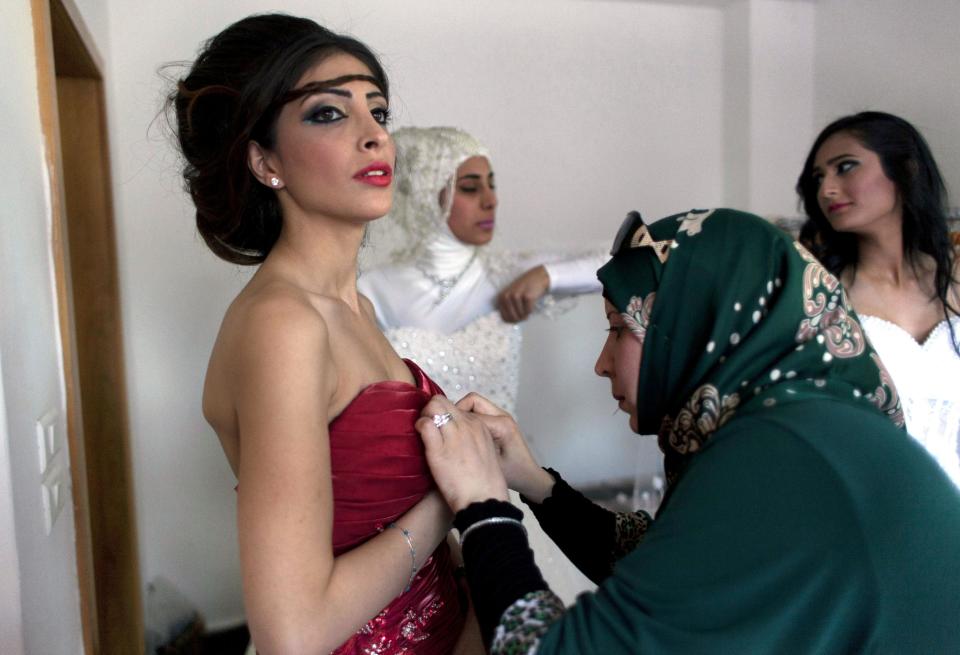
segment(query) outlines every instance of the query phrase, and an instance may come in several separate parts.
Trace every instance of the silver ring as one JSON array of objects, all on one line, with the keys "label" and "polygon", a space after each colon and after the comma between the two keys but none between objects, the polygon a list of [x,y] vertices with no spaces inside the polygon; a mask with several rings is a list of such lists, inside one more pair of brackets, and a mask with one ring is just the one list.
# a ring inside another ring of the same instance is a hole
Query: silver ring
[{"label": "silver ring", "polygon": [[435,414],[433,417],[433,423],[438,429],[442,427],[452,420],[452,413],[447,412],[440,414]]}]

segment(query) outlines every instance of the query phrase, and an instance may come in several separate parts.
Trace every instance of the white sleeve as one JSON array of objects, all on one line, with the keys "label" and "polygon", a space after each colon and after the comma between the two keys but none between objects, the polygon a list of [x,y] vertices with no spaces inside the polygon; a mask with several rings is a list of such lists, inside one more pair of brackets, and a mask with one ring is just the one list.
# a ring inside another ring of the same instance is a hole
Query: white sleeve
[{"label": "white sleeve", "polygon": [[607,260],[606,255],[594,254],[574,258],[550,262],[543,264],[550,278],[549,293],[563,295],[577,295],[600,292],[602,287],[596,275],[597,271]]}]

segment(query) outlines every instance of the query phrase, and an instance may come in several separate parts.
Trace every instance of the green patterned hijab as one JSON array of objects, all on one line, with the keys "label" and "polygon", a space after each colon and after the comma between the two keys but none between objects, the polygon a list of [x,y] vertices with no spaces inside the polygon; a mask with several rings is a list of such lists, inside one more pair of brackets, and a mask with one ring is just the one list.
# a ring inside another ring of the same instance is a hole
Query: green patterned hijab
[{"label": "green patterned hijab", "polygon": [[639,374],[637,408],[640,434],[658,433],[669,483],[675,482],[689,458],[702,448],[713,432],[739,414],[770,410],[778,405],[819,396],[869,405],[886,414],[898,426],[904,426],[903,412],[892,380],[868,341],[840,283],[803,246],[760,217],[730,209],[712,209],[670,216],[647,226],[636,211],[629,214],[614,243],[611,260],[597,272],[607,299],[621,312],[631,331],[644,341]]}]

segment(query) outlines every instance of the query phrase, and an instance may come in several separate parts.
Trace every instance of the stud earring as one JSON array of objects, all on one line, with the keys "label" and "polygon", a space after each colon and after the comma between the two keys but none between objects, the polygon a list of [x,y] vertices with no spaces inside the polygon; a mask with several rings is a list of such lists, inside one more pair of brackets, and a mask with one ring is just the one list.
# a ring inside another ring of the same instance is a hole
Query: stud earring
[{"label": "stud earring", "polygon": [[274,176],[270,178],[270,185],[275,188],[279,186],[280,182],[279,178],[275,176]]}]

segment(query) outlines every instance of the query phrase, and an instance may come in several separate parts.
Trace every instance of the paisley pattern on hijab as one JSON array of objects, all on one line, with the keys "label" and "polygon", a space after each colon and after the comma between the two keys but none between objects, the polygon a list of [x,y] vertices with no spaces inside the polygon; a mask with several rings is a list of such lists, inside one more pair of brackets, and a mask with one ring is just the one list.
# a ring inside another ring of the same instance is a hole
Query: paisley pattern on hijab
[{"label": "paisley pattern on hijab", "polygon": [[611,260],[598,272],[607,299],[621,312],[631,331],[644,341],[638,384],[637,412],[640,434],[656,433],[664,455],[668,485],[676,482],[691,457],[699,451],[714,432],[738,414],[745,414],[811,397],[830,397],[845,402],[870,404],[902,428],[903,414],[893,382],[868,341],[838,279],[824,268],[802,245],[758,216],[730,209],[692,210],[646,225],[636,211],[629,214],[616,240]]}]

